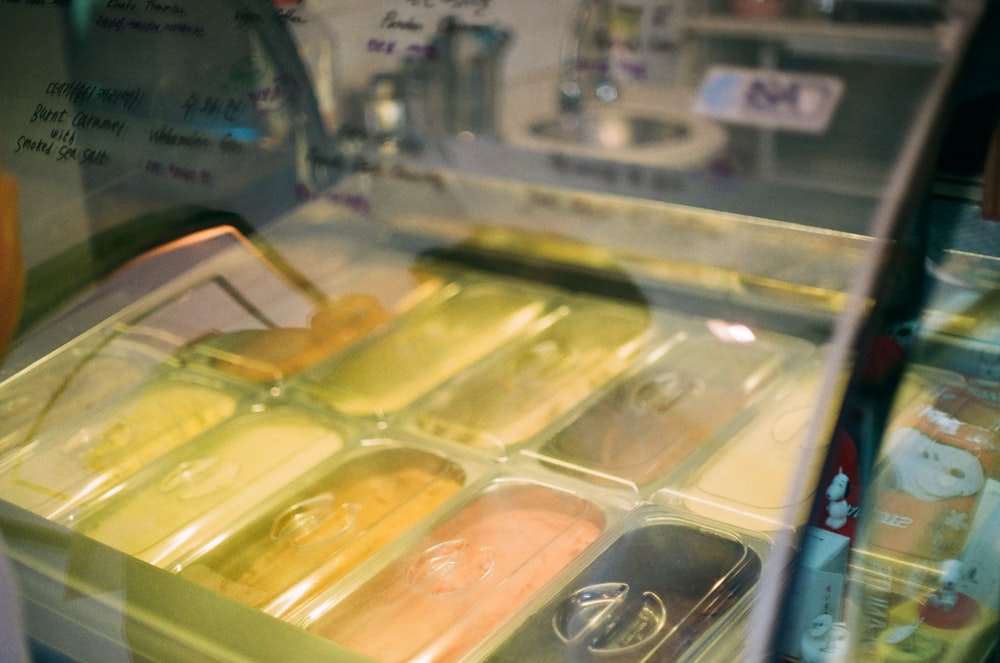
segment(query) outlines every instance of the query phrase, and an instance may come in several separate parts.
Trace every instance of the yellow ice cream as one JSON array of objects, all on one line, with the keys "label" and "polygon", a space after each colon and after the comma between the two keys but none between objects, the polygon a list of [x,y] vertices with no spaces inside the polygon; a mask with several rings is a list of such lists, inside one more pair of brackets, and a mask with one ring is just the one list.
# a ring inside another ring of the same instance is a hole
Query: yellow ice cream
[{"label": "yellow ice cream", "polygon": [[307,380],[319,387],[332,406],[343,412],[355,415],[377,415],[396,412],[475,361],[483,357],[520,332],[543,311],[545,303],[537,293],[493,284],[463,287],[452,297],[400,319],[398,325],[367,343],[349,350],[304,375]]},{"label": "yellow ice cream", "polygon": [[[770,404],[706,463],[705,469],[692,487],[685,489],[687,506],[696,513],[746,529],[768,531],[795,525],[805,517],[812,495],[791,495],[794,476],[801,472],[817,473],[824,456],[823,449],[816,449],[806,458],[806,434],[812,417],[817,414],[821,367],[817,366],[805,378],[785,391],[780,399]],[[788,522],[788,509],[795,509],[795,522]]]},{"label": "yellow ice cream", "polygon": [[78,531],[156,565],[173,558],[191,547],[221,534],[234,520],[255,509],[271,495],[341,448],[343,439],[339,431],[299,410],[278,408],[241,416],[191,445],[163,459],[95,514],[84,516],[77,525]]},{"label": "yellow ice cream", "polygon": [[94,410],[117,395],[136,389],[165,360],[164,356],[116,338],[99,349],[93,347],[105,339],[89,337],[86,341],[71,344],[50,357],[41,365],[6,382],[0,396],[0,453],[26,443],[65,422]]},{"label": "yellow ice cream", "polygon": [[0,497],[50,518],[59,517],[94,498],[156,459],[185,443],[233,414],[237,406],[237,396],[210,384],[166,377],[151,383],[111,410],[48,432],[7,459],[0,474]]}]

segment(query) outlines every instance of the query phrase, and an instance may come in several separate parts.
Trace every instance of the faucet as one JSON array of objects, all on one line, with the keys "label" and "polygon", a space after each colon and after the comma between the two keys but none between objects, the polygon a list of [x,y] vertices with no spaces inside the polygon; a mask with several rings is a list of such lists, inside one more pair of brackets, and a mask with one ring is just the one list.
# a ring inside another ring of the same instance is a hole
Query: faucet
[{"label": "faucet", "polygon": [[614,0],[581,0],[576,8],[570,28],[565,34],[561,47],[561,66],[557,92],[559,109],[562,114],[579,114],[585,102],[593,100],[603,103],[613,102],[619,95],[619,88],[611,73],[612,27],[614,12]]},{"label": "faucet", "polygon": [[456,17],[448,15],[441,20],[425,57],[408,61],[405,72],[411,87],[410,96],[416,128],[433,133],[497,139],[502,57],[511,41],[511,33],[498,26],[462,24]]}]

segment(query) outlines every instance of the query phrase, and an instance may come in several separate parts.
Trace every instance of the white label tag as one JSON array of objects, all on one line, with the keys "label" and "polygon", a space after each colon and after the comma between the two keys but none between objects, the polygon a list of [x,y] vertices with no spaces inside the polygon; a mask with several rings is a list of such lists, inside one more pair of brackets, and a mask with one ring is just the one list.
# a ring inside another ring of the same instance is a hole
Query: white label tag
[{"label": "white label tag", "polygon": [[840,79],[831,76],[780,72],[774,70],[725,67],[712,67],[706,73],[701,84],[695,110],[702,115],[723,121],[766,128],[817,134],[826,130],[842,95],[844,85]]}]

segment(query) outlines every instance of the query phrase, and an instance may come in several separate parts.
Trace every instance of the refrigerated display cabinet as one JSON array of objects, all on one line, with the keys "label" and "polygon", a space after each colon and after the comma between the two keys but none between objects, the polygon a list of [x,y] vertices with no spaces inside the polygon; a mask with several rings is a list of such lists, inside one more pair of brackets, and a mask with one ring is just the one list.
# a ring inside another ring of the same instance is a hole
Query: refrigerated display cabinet
[{"label": "refrigerated display cabinet", "polygon": [[946,224],[929,217],[928,183],[954,83],[983,8],[979,3],[538,3],[107,2],[0,3],[6,69],[0,99],[3,167],[17,178],[28,279],[22,326],[0,369],[0,525],[18,584],[27,640],[38,660],[881,660],[978,660],[991,654],[997,632],[997,349],[991,309],[997,286],[995,232],[970,203]]}]

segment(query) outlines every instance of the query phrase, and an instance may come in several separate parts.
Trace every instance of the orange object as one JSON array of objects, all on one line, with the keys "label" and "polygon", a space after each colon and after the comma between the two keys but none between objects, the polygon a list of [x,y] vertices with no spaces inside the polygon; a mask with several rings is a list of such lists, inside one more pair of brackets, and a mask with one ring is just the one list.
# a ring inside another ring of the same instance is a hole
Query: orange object
[{"label": "orange object", "polygon": [[0,355],[12,337],[18,320],[24,284],[24,269],[20,251],[18,201],[18,188],[15,179],[8,174],[0,172]]},{"label": "orange object", "polygon": [[201,340],[203,351],[220,351],[214,364],[221,369],[245,379],[261,382],[298,373],[316,364],[387,322],[392,316],[374,296],[360,293],[349,293],[321,303],[312,316],[309,328],[295,327],[244,330],[219,334]]}]

